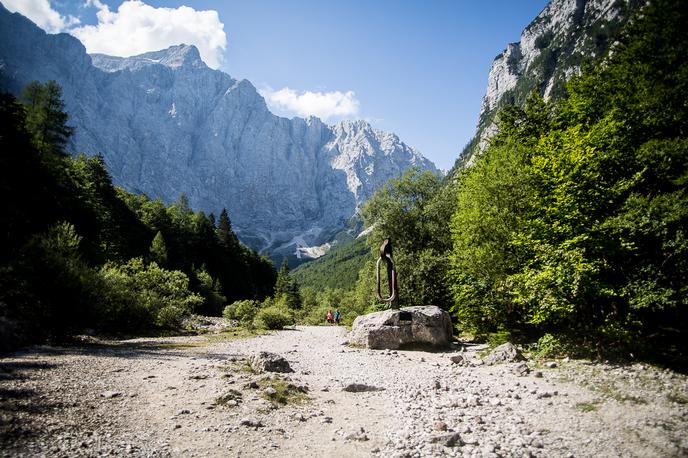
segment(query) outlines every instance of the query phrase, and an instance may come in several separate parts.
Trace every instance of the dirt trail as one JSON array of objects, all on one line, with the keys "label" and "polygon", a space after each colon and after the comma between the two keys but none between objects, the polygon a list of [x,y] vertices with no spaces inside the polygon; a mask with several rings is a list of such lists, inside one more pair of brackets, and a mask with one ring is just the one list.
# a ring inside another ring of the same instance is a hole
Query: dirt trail
[{"label": "dirt trail", "polygon": [[[554,368],[536,368],[527,376],[517,376],[514,365],[484,366],[477,359],[480,347],[456,348],[449,352],[377,351],[344,347],[345,329],[335,327],[301,327],[251,339],[213,342],[204,337],[137,339],[109,345],[66,347],[33,347],[0,360],[0,455],[5,456],[234,456],[251,457],[276,456],[349,457],[378,456],[688,456],[688,381],[683,375],[638,364],[620,367],[581,361],[558,362]],[[245,358],[259,351],[271,351],[286,357],[294,371],[287,382],[308,388],[306,403],[275,408],[250,383],[264,376],[245,371]],[[234,389],[239,393],[238,406],[216,405],[216,400]],[[342,388],[351,383],[365,384],[381,390],[348,393]],[[449,357],[459,354],[471,364],[453,364]],[[241,425],[246,419],[264,426]]]}]

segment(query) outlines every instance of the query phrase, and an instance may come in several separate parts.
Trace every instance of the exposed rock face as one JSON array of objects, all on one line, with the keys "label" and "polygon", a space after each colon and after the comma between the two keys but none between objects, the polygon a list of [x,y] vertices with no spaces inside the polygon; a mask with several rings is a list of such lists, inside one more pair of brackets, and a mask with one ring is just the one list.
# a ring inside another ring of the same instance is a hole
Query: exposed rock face
[{"label": "exposed rock face", "polygon": [[349,122],[328,126],[315,117],[286,119],[273,115],[252,84],[246,80],[237,81],[225,73],[207,68],[194,46],[181,45],[128,58],[87,54],[78,39],[66,34],[48,35],[23,16],[10,13],[0,4],[0,89],[16,93],[31,80],[55,80],[61,85],[71,124],[75,127],[74,150],[103,155],[115,183],[129,190],[173,203],[184,192],[193,207],[218,214],[224,206],[228,209],[234,228],[243,241],[256,248],[269,250],[273,256],[293,254],[298,247],[321,245],[342,229],[363,202],[391,177],[397,176],[410,166],[436,170],[433,164],[394,135],[376,130],[363,121]]},{"label": "exposed rock face", "polygon": [[[487,87],[481,109],[476,136],[479,151],[485,147],[488,139],[496,133],[495,117],[499,108],[507,104],[522,105],[533,90],[538,90],[545,98],[562,96],[563,85],[571,76],[580,72],[582,62],[603,56],[631,15],[645,3],[640,0],[552,0],[543,10],[522,32],[519,42],[508,44],[506,49],[495,58],[489,73]],[[471,156],[462,158],[462,162],[471,164]]]},{"label": "exposed rock face", "polygon": [[403,308],[399,310],[387,310],[357,317],[354,322],[348,338],[350,344],[375,349],[397,349],[404,346],[427,345],[441,347],[449,344],[452,336],[452,327],[449,314],[436,306],[417,306]]}]

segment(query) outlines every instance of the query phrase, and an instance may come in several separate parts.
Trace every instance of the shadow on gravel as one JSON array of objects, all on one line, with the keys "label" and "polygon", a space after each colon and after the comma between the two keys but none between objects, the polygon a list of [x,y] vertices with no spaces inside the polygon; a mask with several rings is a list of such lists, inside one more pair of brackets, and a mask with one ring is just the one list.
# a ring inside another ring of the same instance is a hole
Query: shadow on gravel
[{"label": "shadow on gravel", "polygon": [[[167,342],[129,342],[125,343],[114,342],[110,343],[90,343],[68,344],[57,346],[39,346],[26,348],[5,356],[12,358],[21,358],[27,356],[35,357],[46,356],[94,356],[130,358],[156,358],[161,359],[190,356],[184,349],[197,348],[204,346],[203,344]],[[0,375],[4,364],[32,364],[30,363],[9,363],[0,361]],[[49,363],[35,363],[37,367],[41,365],[45,368],[51,368]]]},{"label": "shadow on gravel", "polygon": [[2,362],[0,365],[3,377],[0,381],[0,449],[10,450],[12,443],[20,443],[23,439],[37,435],[37,430],[30,425],[36,424],[30,417],[38,416],[65,407],[60,403],[52,401],[33,389],[11,386],[5,386],[14,382],[20,382],[27,378],[35,378],[34,373],[53,367],[45,363]]}]

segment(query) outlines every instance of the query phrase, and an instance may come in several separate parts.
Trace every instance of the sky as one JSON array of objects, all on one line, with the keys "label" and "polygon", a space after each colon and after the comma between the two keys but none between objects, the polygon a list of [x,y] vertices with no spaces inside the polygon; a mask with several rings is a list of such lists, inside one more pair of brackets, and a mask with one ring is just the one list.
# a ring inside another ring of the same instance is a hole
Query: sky
[{"label": "sky", "polygon": [[301,0],[167,0],[0,0],[8,9],[22,13],[50,33],[67,32],[79,38],[89,51],[127,57],[180,43],[195,44],[206,64],[239,79],[248,79],[262,94],[275,114],[287,117],[316,115],[331,125],[343,119],[364,119],[378,129],[395,133],[442,169],[448,170],[474,134],[491,64],[510,42],[519,41],[520,33],[547,4],[547,0]]}]

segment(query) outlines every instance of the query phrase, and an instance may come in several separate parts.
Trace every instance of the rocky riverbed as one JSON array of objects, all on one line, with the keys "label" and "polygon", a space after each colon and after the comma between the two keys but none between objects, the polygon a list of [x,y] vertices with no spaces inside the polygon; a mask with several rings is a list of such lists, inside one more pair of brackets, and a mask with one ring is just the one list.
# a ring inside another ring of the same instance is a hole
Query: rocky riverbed
[{"label": "rocky riverbed", "polygon": [[[581,360],[565,360],[485,365],[479,356],[484,347],[455,345],[448,352],[398,351],[358,349],[342,345],[346,330],[338,327],[300,327],[254,338],[229,341],[210,336],[144,339],[64,347],[32,347],[0,359],[0,455],[5,456],[283,456],[339,457],[510,456],[688,456],[688,380],[684,375],[642,364],[619,366]],[[250,371],[249,358],[262,350],[285,356],[294,372],[263,375]]]}]

